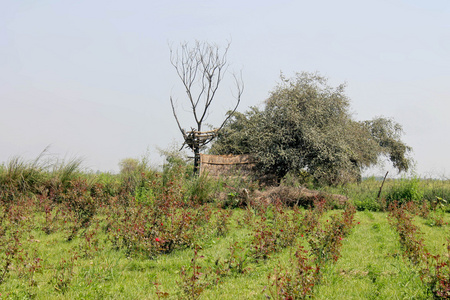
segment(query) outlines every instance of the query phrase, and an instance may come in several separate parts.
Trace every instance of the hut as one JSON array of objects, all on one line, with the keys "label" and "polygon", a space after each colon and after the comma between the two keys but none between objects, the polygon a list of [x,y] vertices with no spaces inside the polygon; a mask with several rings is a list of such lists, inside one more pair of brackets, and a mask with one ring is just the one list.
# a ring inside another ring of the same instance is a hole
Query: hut
[{"label": "hut", "polygon": [[253,170],[255,166],[255,161],[252,156],[247,154],[241,155],[216,155],[200,154],[200,175],[205,173],[209,175],[207,176],[218,177],[222,176],[227,177],[231,177],[235,176],[246,177],[251,176],[254,174]]}]

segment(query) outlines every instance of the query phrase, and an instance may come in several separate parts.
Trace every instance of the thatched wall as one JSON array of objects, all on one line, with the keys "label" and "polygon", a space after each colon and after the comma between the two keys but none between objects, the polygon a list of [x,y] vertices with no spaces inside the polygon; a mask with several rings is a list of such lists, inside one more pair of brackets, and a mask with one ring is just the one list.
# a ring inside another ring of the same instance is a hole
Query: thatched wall
[{"label": "thatched wall", "polygon": [[253,174],[253,169],[255,165],[254,160],[251,155],[214,155],[200,154],[200,174],[207,172],[208,175],[216,177],[221,176],[249,176]]}]

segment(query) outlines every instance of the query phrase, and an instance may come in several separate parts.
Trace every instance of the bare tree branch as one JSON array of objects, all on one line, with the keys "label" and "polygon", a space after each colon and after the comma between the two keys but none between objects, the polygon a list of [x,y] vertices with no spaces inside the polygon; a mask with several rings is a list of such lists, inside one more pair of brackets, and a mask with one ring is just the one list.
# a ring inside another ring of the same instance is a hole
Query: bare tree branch
[{"label": "bare tree branch", "polygon": [[235,74],[233,75],[236,83],[236,86],[238,91],[236,97],[235,95],[236,100],[236,104],[233,110],[227,113],[227,116],[221,125],[217,130],[220,131],[226,123],[233,115],[234,113],[237,109],[240,103],[242,92],[243,94],[244,88],[244,84],[242,78],[242,73],[241,71],[239,79]]},{"label": "bare tree branch", "polygon": [[186,133],[185,132],[182,128],[177,116],[176,113],[172,97],[170,97],[170,101],[172,109],[173,114],[177,123],[179,129],[183,135],[183,139],[184,138],[186,137]]},{"label": "bare tree branch", "polygon": [[226,117],[218,129],[205,133],[201,131],[204,122],[208,116],[219,87],[227,71],[228,65],[226,57],[231,43],[229,41],[222,51],[218,45],[205,42],[196,41],[194,46],[190,47],[187,43],[183,43],[175,52],[170,46],[170,61],[177,73],[185,89],[190,106],[190,110],[194,118],[197,127],[188,132],[183,129],[179,121],[172,98],[170,98],[173,114],[176,120],[178,126],[183,135],[185,144],[191,148],[195,154],[194,173],[198,166],[198,156],[201,148],[213,140],[236,110],[240,103],[241,96],[243,92],[242,74],[238,77],[234,75],[237,91],[236,100],[236,104],[232,110],[228,112]]}]

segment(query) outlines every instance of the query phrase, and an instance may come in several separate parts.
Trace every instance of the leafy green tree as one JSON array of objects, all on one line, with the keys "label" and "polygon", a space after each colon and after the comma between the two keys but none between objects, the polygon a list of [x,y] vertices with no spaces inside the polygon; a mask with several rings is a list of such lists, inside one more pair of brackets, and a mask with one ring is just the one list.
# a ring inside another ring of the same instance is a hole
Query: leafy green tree
[{"label": "leafy green tree", "polygon": [[126,159],[122,159],[119,163],[120,173],[123,174],[131,174],[136,172],[139,171],[140,165],[140,161],[134,158],[124,158]]},{"label": "leafy green tree", "polygon": [[362,169],[378,163],[381,156],[387,157],[399,171],[407,171],[410,165],[407,155],[411,148],[401,141],[402,129],[400,125],[392,120],[380,117],[367,121],[355,121],[352,117],[348,98],[345,94],[345,85],[331,87],[328,83],[327,79],[315,73],[299,73],[290,80],[281,75],[281,82],[271,93],[262,110],[254,107],[244,113],[235,113],[219,135],[210,151],[216,154],[253,154],[257,160],[259,171],[264,174],[272,174],[282,179],[288,172],[308,171],[318,182],[337,184],[360,179]]}]

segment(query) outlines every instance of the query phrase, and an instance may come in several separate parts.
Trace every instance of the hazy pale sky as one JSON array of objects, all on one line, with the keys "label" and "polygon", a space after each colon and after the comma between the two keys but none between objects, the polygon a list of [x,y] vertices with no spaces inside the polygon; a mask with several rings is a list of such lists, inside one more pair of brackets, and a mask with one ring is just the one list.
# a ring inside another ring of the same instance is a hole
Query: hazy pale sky
[{"label": "hazy pale sky", "polygon": [[[450,0],[402,0],[234,1],[212,1],[90,0],[64,1],[0,0],[0,163],[17,154],[30,159],[36,157],[46,146],[51,145],[50,152],[65,157],[84,157],[86,168],[103,171],[118,170],[118,162],[125,157],[140,157],[150,150],[150,158],[156,165],[162,161],[155,147],[165,149],[174,144],[181,145],[182,139],[171,112],[169,97],[176,99],[184,128],[195,125],[190,119],[181,84],[169,59],[169,45],[175,48],[182,42],[207,41],[225,45],[227,40],[232,41],[228,57],[230,72],[242,70],[245,89],[239,111],[246,111],[250,106],[261,105],[278,82],[281,71],[289,78],[302,71],[318,72],[329,78],[332,85],[347,82],[347,92],[356,119],[364,120],[379,116],[392,117],[404,126],[404,141],[413,147],[417,173],[423,176],[450,176],[450,117]],[[232,106],[231,83],[225,80],[207,123],[218,126],[223,114]]]}]

